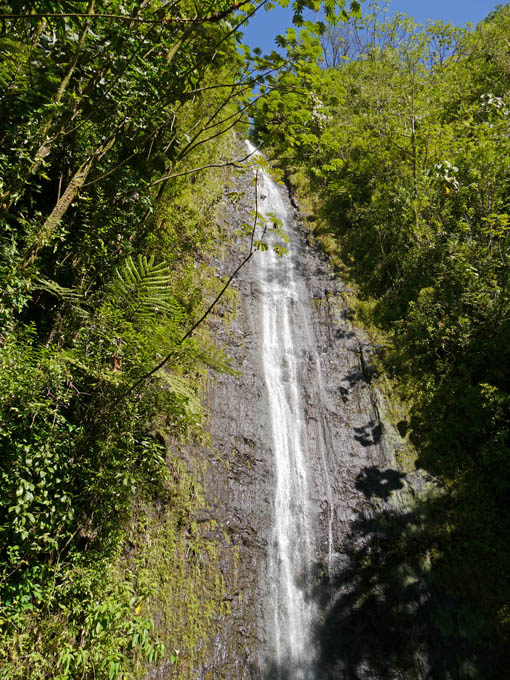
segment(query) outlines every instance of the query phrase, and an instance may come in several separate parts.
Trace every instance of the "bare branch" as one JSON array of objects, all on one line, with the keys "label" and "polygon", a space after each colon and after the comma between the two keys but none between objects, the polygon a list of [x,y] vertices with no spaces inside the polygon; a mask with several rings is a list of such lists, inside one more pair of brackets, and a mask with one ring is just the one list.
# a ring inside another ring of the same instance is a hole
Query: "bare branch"
[{"label": "bare branch", "polygon": [[229,167],[242,168],[246,166],[240,165],[251,157],[252,152],[243,158],[223,163],[213,163],[189,170],[167,175],[159,179],[152,182],[150,186],[154,186],[173,178],[194,174],[210,168],[220,168]]},{"label": "bare branch", "polygon": [[[252,257],[255,251],[254,246],[254,237],[258,221],[258,170],[255,177],[255,211],[249,249],[248,253],[236,268],[231,274],[220,291],[205,311],[201,316],[182,337],[176,344],[180,346],[193,335],[194,331],[199,327],[212,311],[239,272],[248,262]],[[178,353],[174,348],[153,368],[142,376],[122,393],[119,396],[114,403],[117,405],[127,397],[132,392],[144,382],[154,375],[165,366],[172,357]]]},{"label": "bare branch", "polygon": [[165,25],[168,24],[195,24],[212,23],[220,21],[250,2],[252,0],[242,0],[239,2],[234,2],[230,7],[223,11],[202,18],[198,17],[191,18],[183,17],[165,17],[158,19],[147,19],[115,14],[62,13],[45,13],[23,14],[0,14],[0,19],[30,19],[28,20],[39,19],[72,18],[83,18],[103,20],[112,19],[118,21],[124,21],[130,23],[153,24]]}]

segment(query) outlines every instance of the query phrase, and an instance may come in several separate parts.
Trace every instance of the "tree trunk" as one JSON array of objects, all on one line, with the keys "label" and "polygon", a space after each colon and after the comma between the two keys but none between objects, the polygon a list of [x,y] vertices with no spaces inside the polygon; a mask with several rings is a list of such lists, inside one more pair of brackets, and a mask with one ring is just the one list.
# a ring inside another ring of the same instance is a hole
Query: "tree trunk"
[{"label": "tree trunk", "polygon": [[[59,130],[56,135],[50,136],[49,133],[56,114],[56,109],[54,109],[45,122],[41,131],[41,136],[42,140],[32,162],[15,184],[4,196],[4,200],[1,206],[2,211],[8,212],[12,206],[16,197],[19,196],[30,177],[38,171],[45,157],[49,155],[53,141],[61,134],[62,130]],[[60,84],[54,100],[55,105],[60,103],[68,87],[78,62],[79,57],[83,47],[90,24],[89,22],[85,22],[81,32],[76,50],[65,75]],[[89,4],[88,13],[92,14],[94,10],[95,0],[91,0]]]},{"label": "tree trunk", "polygon": [[60,221],[64,216],[73,201],[76,199],[90,172],[95,163],[101,159],[113,146],[117,138],[117,134],[114,134],[106,144],[100,146],[78,169],[73,176],[66,188],[63,195],[59,198],[55,206],[50,214],[46,219],[40,230],[26,250],[22,265],[23,268],[32,263],[41,249],[48,244]]},{"label": "tree trunk", "polygon": [[93,163],[94,156],[80,166],[71,179],[64,192],[31,244],[26,251],[22,266],[25,267],[33,262],[41,248],[47,245],[58,224],[75,198],[76,198],[82,186],[87,178]]}]

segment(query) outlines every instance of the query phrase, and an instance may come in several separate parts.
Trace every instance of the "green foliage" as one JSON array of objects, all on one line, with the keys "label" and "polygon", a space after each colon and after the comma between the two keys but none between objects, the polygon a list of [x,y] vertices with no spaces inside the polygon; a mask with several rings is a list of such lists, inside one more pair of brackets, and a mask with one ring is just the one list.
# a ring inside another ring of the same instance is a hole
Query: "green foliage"
[{"label": "green foliage", "polygon": [[[215,224],[221,186],[209,178],[176,180],[149,186],[171,170],[190,170],[221,154],[222,134],[238,118],[236,97],[213,85],[217,79],[237,80],[240,65],[230,27],[221,20],[196,25],[192,40],[181,25],[169,32],[163,24],[140,24],[136,31],[126,22],[69,19],[3,21],[0,36],[1,233],[0,242],[0,442],[2,446],[0,518],[0,664],[4,678],[138,677],[163,652],[151,622],[151,610],[141,616],[139,609],[153,591],[115,566],[123,560],[124,537],[135,499],[157,497],[169,476],[165,449],[151,434],[156,423],[177,439],[198,435],[202,416],[199,393],[204,365],[231,371],[227,357],[207,340],[205,332],[180,348],[179,340],[204,310],[208,292],[218,285],[204,258],[223,237]],[[129,12],[144,20],[165,12],[150,3],[42,3],[1,3],[0,12]],[[119,396],[172,350],[172,364],[125,397]],[[189,104],[189,92],[203,84],[205,94]],[[201,8],[205,14],[231,7],[228,2]],[[192,3],[180,3],[179,12],[195,11]]]},{"label": "green foliage", "polygon": [[[220,254],[225,237],[216,220],[224,177],[200,172],[232,159],[230,130],[246,125],[252,87],[264,79],[238,51],[242,21],[257,8],[255,3],[111,0],[7,0],[0,3],[0,443],[2,447],[0,517],[0,678],[142,678],[163,652],[151,619],[156,596],[154,587],[165,576],[143,561],[146,531],[156,537],[156,560],[171,572],[171,609],[164,612],[169,657],[180,677],[192,677],[198,646],[205,648],[222,587],[213,550],[194,527],[182,532],[197,504],[180,496],[180,479],[155,431],[175,442],[202,437],[201,386],[207,368],[235,373],[225,352],[211,343],[204,328],[187,336],[223,286],[209,265],[212,254]],[[156,521],[133,530],[133,507],[142,500],[149,509],[164,495],[170,503],[161,534]],[[300,22],[305,8],[321,9],[316,0],[295,0],[296,20]],[[280,55],[254,58],[266,70],[282,64]],[[328,0],[323,4],[330,21],[345,3]],[[119,566],[131,552],[126,536],[136,545],[136,559],[129,569]],[[205,550],[207,566],[189,552]],[[277,224],[266,228],[284,238]],[[177,607],[183,592],[188,602]]]},{"label": "green foliage", "polygon": [[[67,367],[55,350],[38,347],[34,342],[34,327],[27,327],[22,334],[5,336],[1,349],[1,431],[3,457],[2,484],[3,488],[1,529],[6,572],[26,567],[44,577],[45,564],[31,560],[51,553],[60,543],[69,539],[74,516],[71,498],[68,488],[72,455],[71,439],[80,432],[80,427],[67,421],[63,411],[70,404],[71,393],[66,381],[68,374]],[[27,606],[30,606],[30,596],[26,594]]]},{"label": "green foliage", "polygon": [[31,611],[9,616],[8,622],[15,625],[14,633],[5,628],[6,619],[2,620],[2,667],[0,677],[13,680],[29,677],[38,679],[53,678],[68,680],[78,677],[94,677],[108,679],[125,676],[133,677],[138,662],[154,663],[165,650],[155,636],[152,621],[140,611],[153,592],[143,581],[143,575],[115,573],[111,567],[108,571],[75,566],[71,571],[62,566],[59,582],[52,582],[53,598],[59,602],[59,610],[50,615],[45,607],[34,607]]},{"label": "green foliage", "polygon": [[158,619],[158,631],[167,651],[166,659],[170,659],[178,670],[178,676],[184,680],[195,678],[194,670],[208,652],[208,643],[220,625],[220,617],[228,613],[228,603],[225,597],[225,585],[219,569],[220,554],[216,542],[209,537],[215,532],[215,522],[211,520],[198,524],[190,519],[194,513],[203,508],[203,500],[200,488],[183,462],[176,458],[169,461],[172,482],[164,507],[158,510],[144,503],[137,506],[126,539],[135,546],[132,555],[137,556],[128,562],[128,569],[137,575],[139,581],[156,584],[142,608],[154,612]]},{"label": "green foliage", "polygon": [[[510,582],[503,539],[509,525],[500,512],[510,487],[508,460],[510,453],[508,397],[510,386],[508,335],[510,331],[509,187],[510,179],[510,148],[508,138],[510,75],[507,40],[510,27],[510,7],[501,7],[471,32],[441,23],[420,26],[404,15],[380,21],[376,5],[373,12],[352,23],[349,30],[330,32],[321,40],[325,53],[317,59],[312,35],[290,35],[286,47],[294,68],[276,79],[270,96],[258,104],[254,117],[256,137],[270,145],[286,170],[305,181],[305,190],[314,196],[317,233],[333,254],[340,252],[344,269],[364,300],[370,323],[384,331],[388,346],[385,359],[388,370],[398,374],[404,392],[412,404],[412,437],[419,451],[419,462],[440,476],[453,498],[462,499],[447,520],[461,525],[467,550],[442,545],[446,564],[463,563],[462,587],[502,636],[509,636],[503,614],[510,592]],[[491,529],[492,550],[476,536],[486,511]],[[495,579],[483,578],[475,561],[464,554],[482,555]],[[469,488],[476,489],[475,499],[467,500]],[[334,40],[353,41],[353,45],[336,44]]]},{"label": "green foliage", "polygon": [[138,324],[142,324],[161,312],[170,316],[180,313],[175,301],[168,299],[168,293],[172,279],[170,269],[166,263],[154,264],[154,255],[150,259],[139,255],[137,265],[133,261],[132,256],[128,257],[121,270],[116,270],[118,281],[115,292],[119,295],[119,304],[124,306],[128,317]]}]

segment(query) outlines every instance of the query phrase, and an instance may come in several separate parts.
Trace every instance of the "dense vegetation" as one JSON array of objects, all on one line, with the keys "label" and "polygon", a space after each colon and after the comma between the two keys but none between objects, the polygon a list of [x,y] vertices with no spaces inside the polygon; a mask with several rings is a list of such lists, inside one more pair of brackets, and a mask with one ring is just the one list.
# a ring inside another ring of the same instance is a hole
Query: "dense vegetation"
[{"label": "dense vegetation", "polygon": [[[214,547],[205,542],[191,520],[201,494],[178,454],[180,441],[201,436],[200,388],[207,367],[230,371],[228,359],[208,340],[202,317],[223,286],[208,263],[224,242],[216,217],[223,190],[221,174],[203,171],[232,164],[231,130],[247,121],[245,112],[256,78],[250,54],[239,49],[242,20],[270,2],[169,0],[15,0],[0,3],[0,473],[0,678],[136,678],[166,650],[166,661],[181,678],[191,677],[198,653],[222,607],[223,586],[217,574]],[[319,7],[321,3],[297,0],[293,4],[297,23],[305,7]],[[282,60],[274,55],[256,66],[274,69]],[[160,620],[156,635],[151,618],[157,609]],[[335,10],[335,2],[324,2],[327,15]]]},{"label": "dense vegetation", "polygon": [[[217,574],[215,549],[191,520],[201,501],[199,489],[178,452],[183,441],[203,440],[200,392],[207,369],[230,370],[228,359],[209,339],[201,319],[226,282],[218,280],[208,261],[227,239],[217,225],[223,177],[206,169],[228,167],[233,157],[231,130],[246,123],[254,88],[267,72],[267,89],[260,89],[254,118],[257,137],[268,143],[303,191],[314,197],[314,232],[359,288],[363,319],[385,333],[383,361],[412,405],[409,428],[422,465],[439,474],[448,493],[431,520],[426,549],[452,591],[476,604],[497,644],[510,636],[507,518],[502,508],[510,486],[510,378],[508,338],[510,323],[510,161],[508,131],[510,104],[509,7],[498,10],[472,32],[441,24],[420,27],[404,16],[384,23],[374,14],[316,36],[320,25],[281,40],[289,60],[239,51],[241,19],[271,2],[161,0],[14,0],[0,3],[0,287],[0,678],[139,678],[163,653],[179,678],[189,678],[223,605],[224,586]],[[304,9],[321,3],[295,0],[296,24]],[[324,2],[327,16],[343,3]],[[157,633],[151,621],[156,610],[160,619]]]},{"label": "dense vegetation", "polygon": [[381,360],[387,370],[398,378],[401,391],[411,404],[410,420],[398,423],[403,434],[409,431],[418,454],[418,464],[439,475],[447,494],[428,519],[428,540],[421,546],[452,593],[473,605],[487,623],[493,645],[508,649],[510,633],[510,585],[507,500],[510,488],[510,151],[509,137],[510,109],[510,6],[499,7],[473,31],[440,23],[421,26],[405,15],[385,20],[381,4],[373,3],[372,14],[329,31],[319,40],[311,32],[290,30],[283,45],[294,62],[293,70],[275,78],[274,89],[259,103],[255,117],[255,135],[270,147],[311,206],[310,227],[361,294],[360,315],[385,345]]}]

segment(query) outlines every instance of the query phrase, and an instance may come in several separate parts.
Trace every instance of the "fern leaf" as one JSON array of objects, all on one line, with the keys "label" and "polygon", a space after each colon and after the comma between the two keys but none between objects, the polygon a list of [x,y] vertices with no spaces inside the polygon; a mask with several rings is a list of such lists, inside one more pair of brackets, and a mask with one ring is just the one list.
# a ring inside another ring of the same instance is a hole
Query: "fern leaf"
[{"label": "fern leaf", "polygon": [[154,255],[149,258],[139,255],[136,264],[131,255],[127,258],[122,267],[116,271],[115,293],[121,304],[125,306],[127,314],[130,319],[139,323],[148,321],[158,315],[163,314],[169,317],[181,316],[181,308],[171,295],[172,272],[166,263],[154,264]]},{"label": "fern leaf", "polygon": [[211,342],[210,344],[203,344],[198,350],[196,357],[209,367],[222,373],[225,373],[236,376],[242,374],[234,368],[231,363],[231,359],[221,348]]},{"label": "fern leaf", "polygon": [[184,408],[187,414],[193,417],[198,416],[201,412],[201,405],[197,396],[190,387],[185,378],[164,371],[160,371],[159,376],[168,386],[169,390],[179,399],[183,402]]},{"label": "fern leaf", "polygon": [[73,288],[67,288],[50,279],[38,278],[36,280],[37,284],[36,289],[43,290],[71,304],[75,312],[82,317],[86,317],[90,316],[89,311],[79,304],[85,302],[85,298],[81,292]]}]

